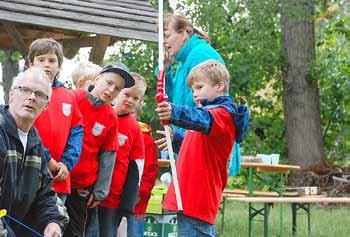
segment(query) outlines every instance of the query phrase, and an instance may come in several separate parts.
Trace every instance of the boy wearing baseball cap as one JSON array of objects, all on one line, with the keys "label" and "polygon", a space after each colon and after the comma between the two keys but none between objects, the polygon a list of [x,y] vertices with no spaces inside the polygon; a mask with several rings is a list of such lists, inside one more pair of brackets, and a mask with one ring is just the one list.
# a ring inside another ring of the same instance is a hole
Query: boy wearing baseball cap
[{"label": "boy wearing baseball cap", "polygon": [[104,67],[95,79],[95,84],[89,91],[79,90],[75,91],[78,105],[83,117],[84,132],[82,153],[79,161],[75,167],[71,172],[71,183],[72,189],[71,194],[67,200],[66,205],[70,218],[70,222],[64,234],[65,237],[84,236],[84,232],[90,220],[89,210],[97,206],[108,195],[118,146],[116,140],[118,128],[117,123],[117,118],[113,109],[110,104],[123,88],[128,88],[134,85],[134,79],[129,73],[128,69],[123,63],[113,63]]}]

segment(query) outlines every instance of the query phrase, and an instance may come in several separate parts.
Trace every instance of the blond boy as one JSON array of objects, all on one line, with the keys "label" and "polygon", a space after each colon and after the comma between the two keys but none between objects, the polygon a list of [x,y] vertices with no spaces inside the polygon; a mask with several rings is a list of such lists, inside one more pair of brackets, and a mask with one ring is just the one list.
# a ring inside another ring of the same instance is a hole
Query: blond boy
[{"label": "blond boy", "polygon": [[118,227],[123,216],[128,216],[132,214],[136,200],[139,188],[140,179],[143,173],[144,153],[145,152],[142,132],[140,127],[134,116],[131,114],[142,102],[146,87],[145,79],[140,75],[135,73],[131,73],[135,81],[135,85],[130,88],[126,88],[122,90],[116,99],[114,107],[115,111],[118,116],[118,121],[119,125],[118,134],[119,145],[118,158],[114,168],[112,182],[109,195],[99,206],[99,226],[100,236],[109,237],[115,237]]},{"label": "blond boy", "polygon": [[134,80],[130,74],[127,67],[121,63],[114,63],[104,67],[94,81],[94,86],[89,91],[81,90],[75,90],[78,105],[83,117],[84,133],[82,153],[79,161],[76,166],[71,172],[72,191],[66,202],[67,208],[70,218],[70,222],[64,234],[64,237],[85,236],[85,230],[89,223],[91,215],[90,211],[106,198],[109,192],[112,174],[118,145],[116,139],[118,129],[117,118],[113,109],[111,103],[123,88],[134,86]]},{"label": "blond boy", "polygon": [[76,65],[71,74],[73,83],[76,89],[82,89],[87,90],[90,85],[93,85],[95,79],[99,74],[102,68],[100,66],[89,61],[85,62],[80,62]]},{"label": "blond boy", "polygon": [[[179,232],[186,236],[215,236],[215,220],[219,208],[222,192],[226,185],[227,179],[227,173],[226,164],[231,152],[236,135],[236,129],[234,119],[236,113],[235,106],[231,97],[227,96],[229,87],[230,77],[229,73],[223,64],[213,60],[208,60],[196,66],[190,73],[188,79],[188,84],[193,93],[193,98],[198,107],[179,106],[165,102],[158,104],[157,111],[161,120],[168,120],[173,124],[187,129],[184,140],[181,146],[177,163],[177,168],[183,206],[183,212],[178,213],[178,222]],[[172,182],[166,195],[163,207],[168,210],[173,211],[178,211],[173,184]],[[193,183],[196,187],[196,191],[193,193]],[[204,196],[207,198],[197,199]]]}]

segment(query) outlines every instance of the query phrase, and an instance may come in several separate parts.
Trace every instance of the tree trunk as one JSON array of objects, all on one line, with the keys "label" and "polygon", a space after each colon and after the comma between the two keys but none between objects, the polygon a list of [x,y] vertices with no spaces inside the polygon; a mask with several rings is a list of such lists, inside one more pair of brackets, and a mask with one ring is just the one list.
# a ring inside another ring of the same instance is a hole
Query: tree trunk
[{"label": "tree trunk", "polygon": [[315,61],[315,39],[313,14],[314,12],[314,2],[311,0],[282,0],[282,7],[281,19],[282,31],[282,45],[284,60],[282,67],[283,91],[284,112],[286,128],[287,148],[288,159],[290,163],[299,165],[303,168],[310,168],[311,166],[323,164],[325,156],[320,122],[319,93],[318,82],[313,73],[313,68]]},{"label": "tree trunk", "polygon": [[2,63],[2,71],[3,73],[2,78],[3,84],[4,98],[5,104],[8,104],[9,95],[9,91],[12,84],[13,78],[17,75],[19,70],[19,66],[17,61],[13,61],[11,58],[12,55],[15,50],[11,49],[6,49],[8,50],[4,50],[5,54],[5,59]]}]

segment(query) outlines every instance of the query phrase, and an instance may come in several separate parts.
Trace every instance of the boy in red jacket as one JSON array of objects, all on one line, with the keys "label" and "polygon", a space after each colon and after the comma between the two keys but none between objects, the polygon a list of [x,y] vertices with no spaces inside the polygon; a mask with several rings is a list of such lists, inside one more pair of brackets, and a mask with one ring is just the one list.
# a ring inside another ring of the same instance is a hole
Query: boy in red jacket
[{"label": "boy in red jacket", "polygon": [[[173,124],[186,129],[185,137],[180,149],[179,158],[177,161],[177,171],[179,184],[183,207],[183,212],[178,212],[178,230],[179,236],[215,236],[215,220],[219,207],[222,193],[227,183],[227,170],[226,166],[236,135],[236,130],[234,120],[236,110],[231,97],[227,95],[229,87],[230,78],[229,73],[223,64],[213,60],[208,60],[192,69],[188,78],[188,85],[192,90],[194,100],[199,107],[180,106],[164,102],[158,104],[157,111],[161,120],[168,120]],[[165,197],[163,208],[172,211],[178,211],[173,184],[172,182]]]},{"label": "boy in red jacket", "polygon": [[65,88],[62,83],[58,80],[59,71],[63,62],[63,52],[61,44],[51,38],[38,39],[31,43],[28,55],[29,66],[39,66],[46,72],[52,84],[52,96],[47,109],[42,112],[35,122],[36,129],[37,128],[43,143],[48,152],[48,167],[54,177],[53,186],[59,197],[64,201],[71,190],[69,174],[78,161],[81,153],[83,136],[82,117],[73,92]]},{"label": "boy in red jacket", "polygon": [[90,91],[78,90],[74,91],[76,96],[78,105],[83,116],[84,132],[83,147],[80,159],[76,166],[71,173],[72,193],[68,198],[66,204],[70,219],[69,224],[64,234],[65,237],[84,236],[85,228],[90,223],[91,212],[99,203],[105,199],[109,192],[114,164],[116,156],[116,151],[118,147],[116,140],[118,127],[117,118],[111,105],[110,104],[123,88],[134,86],[134,80],[128,71],[127,67],[121,63],[114,63],[104,67],[96,78],[94,86]]},{"label": "boy in red jacket", "polygon": [[144,152],[144,144],[141,129],[134,116],[131,114],[141,101],[144,95],[146,87],[144,78],[132,72],[132,75],[135,80],[135,85],[130,88],[123,89],[115,101],[114,109],[118,116],[119,127],[118,132],[118,138],[119,144],[118,157],[114,169],[110,191],[106,199],[100,203],[98,213],[99,231],[99,235],[105,237],[115,237],[118,227],[123,216],[131,215],[134,208],[139,188],[140,180],[143,172]]},{"label": "boy in red jacket", "polygon": [[[145,148],[145,158],[143,174],[141,178],[141,182],[138,197],[139,198],[134,209],[133,215],[130,215],[127,220],[127,233],[128,237],[138,237],[143,236],[144,232],[144,218],[147,207],[148,202],[151,196],[151,192],[157,178],[158,174],[158,158],[159,154],[155,140],[152,135],[152,128],[147,124],[139,122],[143,136]],[[135,112],[135,116],[142,111],[138,107]]]}]

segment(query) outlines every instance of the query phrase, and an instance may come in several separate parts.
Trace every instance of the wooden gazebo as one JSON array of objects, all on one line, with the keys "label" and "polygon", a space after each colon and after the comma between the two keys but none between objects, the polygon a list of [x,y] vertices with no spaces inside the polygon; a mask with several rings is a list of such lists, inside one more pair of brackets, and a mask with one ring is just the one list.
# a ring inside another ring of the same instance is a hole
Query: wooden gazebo
[{"label": "wooden gazebo", "polygon": [[157,13],[147,0],[0,0],[0,49],[17,49],[23,56],[27,55],[28,46],[34,39],[45,37],[51,37],[62,43],[64,48],[64,53],[67,58],[72,58],[78,51],[82,47],[92,47],[90,56],[90,60],[96,63],[101,63],[106,49],[110,45],[119,40],[134,39],[157,42]]}]

